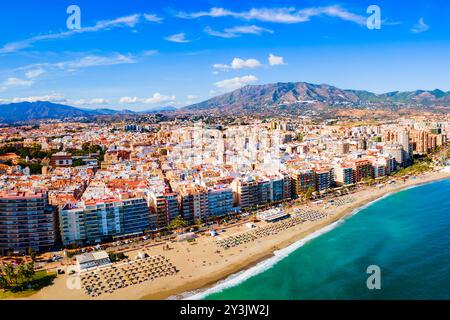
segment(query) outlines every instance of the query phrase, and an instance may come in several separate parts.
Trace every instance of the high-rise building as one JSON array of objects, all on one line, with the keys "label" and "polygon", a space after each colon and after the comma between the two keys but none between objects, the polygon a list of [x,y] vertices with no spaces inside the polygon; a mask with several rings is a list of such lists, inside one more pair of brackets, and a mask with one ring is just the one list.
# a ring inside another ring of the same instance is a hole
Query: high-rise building
[{"label": "high-rise building", "polygon": [[283,200],[291,199],[292,197],[292,180],[289,174],[287,173],[283,173]]},{"label": "high-rise building", "polygon": [[410,163],[412,155],[411,150],[412,152],[412,145],[410,142],[410,136],[408,131],[404,130],[398,132],[398,142],[401,146],[402,144],[403,154],[403,161],[402,165],[407,165]]},{"label": "high-rise building", "polygon": [[197,185],[187,186],[181,189],[178,197],[181,211],[181,215],[185,221],[191,224],[195,223],[199,219],[202,221],[209,217],[209,205],[208,190],[204,187]]},{"label": "high-rise building", "polygon": [[395,161],[396,165],[395,167],[401,166],[404,162],[404,153],[403,146],[399,144],[386,144],[383,148],[384,155],[385,154],[387,154],[393,157]]},{"label": "high-rise building", "polygon": [[258,181],[258,205],[268,204],[268,203],[272,202],[272,184],[270,180],[263,179]]},{"label": "high-rise building", "polygon": [[252,208],[256,207],[259,203],[260,199],[260,189],[258,181],[251,177],[244,177],[246,178],[235,179],[231,185],[233,191],[234,201],[235,206],[239,206],[243,209]]},{"label": "high-rise building", "polygon": [[54,208],[49,205],[47,193],[43,191],[37,192],[8,192],[4,191],[0,193],[0,253],[5,254],[9,252],[25,253],[29,249],[36,251],[50,250],[54,245],[56,238],[56,216]]},{"label": "high-rise building", "polygon": [[379,161],[373,161],[372,164],[373,178],[380,178],[386,176],[386,168],[385,164]]},{"label": "high-rise building", "polygon": [[335,182],[340,185],[349,185],[354,183],[354,178],[353,171],[352,167],[346,164],[339,164],[334,167],[334,174]]},{"label": "high-rise building", "polygon": [[166,190],[165,191],[156,193],[152,193],[149,195],[150,219],[150,224],[151,228],[161,229],[167,227],[170,223],[173,220],[180,215],[178,197],[177,193]]},{"label": "high-rise building", "polygon": [[438,146],[443,144],[446,140],[446,136],[441,134],[433,134],[423,130],[412,130],[411,135],[414,153],[421,155],[426,154],[436,149]]},{"label": "high-rise building", "polygon": [[340,155],[344,155],[349,153],[350,149],[350,145],[348,142],[342,141],[334,141],[329,144],[329,147],[335,154]]},{"label": "high-rise building", "polygon": [[373,172],[371,162],[367,160],[363,159],[359,159],[355,160],[349,161],[349,163],[352,167],[354,176],[354,180],[355,182],[359,182],[364,179],[367,178],[372,178],[373,176]]},{"label": "high-rise building", "polygon": [[327,168],[317,168],[319,169],[314,169],[315,174],[316,190],[320,192],[321,191],[325,191],[333,186],[334,182],[334,178],[333,169]]},{"label": "high-rise building", "polygon": [[312,170],[300,170],[293,172],[291,175],[292,181],[292,192],[294,196],[298,196],[308,191],[309,189],[316,190],[316,176],[314,171]]},{"label": "high-rise building", "polygon": [[79,203],[75,205],[69,203],[60,210],[60,226],[62,241],[64,245],[76,243],[97,243],[111,239],[115,236],[131,235],[141,233],[150,229],[148,207],[145,199],[139,198],[135,198],[122,200],[115,198],[108,198],[110,199],[94,200]]},{"label": "high-rise building", "polygon": [[217,216],[222,216],[230,213],[233,209],[233,193],[231,188],[220,187],[208,190],[208,194],[209,212],[210,216],[216,217]]}]

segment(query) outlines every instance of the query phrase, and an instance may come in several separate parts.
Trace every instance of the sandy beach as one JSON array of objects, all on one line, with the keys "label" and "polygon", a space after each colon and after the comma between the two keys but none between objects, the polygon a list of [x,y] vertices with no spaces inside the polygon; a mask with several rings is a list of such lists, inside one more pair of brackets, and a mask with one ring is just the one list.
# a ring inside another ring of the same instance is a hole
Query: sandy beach
[{"label": "sandy beach", "polygon": [[[396,192],[406,188],[450,177],[450,172],[437,171],[410,178],[406,182],[398,181],[394,184],[387,184],[382,187],[368,187],[351,194],[353,201],[339,206],[323,204],[317,205],[309,205],[310,209],[325,211],[328,215],[324,219],[317,221],[308,221],[283,230],[277,234],[265,237],[225,250],[216,243],[217,239],[209,236],[200,236],[194,243],[184,242],[170,243],[171,250],[164,250],[162,245],[149,247],[125,253],[133,260],[140,251],[152,256],[161,254],[166,257],[180,270],[177,274],[148,281],[117,290],[110,294],[104,294],[95,298],[88,296],[82,289],[69,289],[67,285],[68,275],[58,276],[53,285],[45,288],[28,298],[38,300],[64,300],[71,299],[82,300],[153,299],[181,298],[180,294],[206,288],[231,275],[250,267],[262,260],[272,256],[275,251],[288,246],[298,241],[314,232],[348,216],[357,209],[387,194]],[[244,224],[228,228],[225,233],[220,233],[218,239],[250,231]],[[265,222],[257,222],[256,226],[265,226]],[[297,207],[304,209],[305,205]]]}]

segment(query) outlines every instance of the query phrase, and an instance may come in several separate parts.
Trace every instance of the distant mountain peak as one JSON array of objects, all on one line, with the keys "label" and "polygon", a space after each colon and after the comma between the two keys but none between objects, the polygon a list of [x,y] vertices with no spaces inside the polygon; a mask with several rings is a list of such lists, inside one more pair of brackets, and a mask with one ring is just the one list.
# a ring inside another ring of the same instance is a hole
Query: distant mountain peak
[{"label": "distant mountain peak", "polygon": [[295,113],[304,110],[319,108],[324,109],[357,107],[362,108],[377,105],[381,108],[391,105],[402,103],[415,105],[419,104],[428,105],[450,105],[450,94],[438,89],[432,91],[420,90],[405,92],[395,91],[383,94],[377,94],[364,90],[344,90],[328,84],[315,84],[304,82],[278,82],[273,84],[249,85],[233,91],[184,108],[185,110],[198,111],[214,110],[220,113],[246,114],[257,113],[278,113],[279,111]]},{"label": "distant mountain peak", "polygon": [[119,111],[107,109],[83,109],[61,104],[54,103],[46,101],[37,101],[33,102],[25,102],[6,104],[0,105],[0,122],[5,122],[9,123],[48,119],[59,119],[81,117],[88,117],[104,115],[114,115],[122,113],[135,113],[131,111]]}]

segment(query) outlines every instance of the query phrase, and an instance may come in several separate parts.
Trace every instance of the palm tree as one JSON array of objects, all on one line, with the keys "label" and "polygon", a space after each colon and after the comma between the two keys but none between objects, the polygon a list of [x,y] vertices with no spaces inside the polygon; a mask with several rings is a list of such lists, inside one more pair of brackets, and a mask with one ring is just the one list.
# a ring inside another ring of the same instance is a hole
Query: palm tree
[{"label": "palm tree", "polygon": [[17,287],[21,287],[25,282],[26,284],[26,270],[24,265],[22,264],[20,264],[15,270],[15,286]]},{"label": "palm tree", "polygon": [[16,278],[15,273],[15,269],[13,265],[11,264],[7,264],[3,267],[2,272],[2,278],[5,285],[5,288],[9,288],[13,287],[16,281],[15,278]]},{"label": "palm tree", "polygon": [[7,283],[6,279],[3,274],[4,273],[0,273],[0,289],[6,289],[7,287]]},{"label": "palm tree", "polygon": [[171,221],[169,225],[169,229],[174,230],[182,229],[188,226],[188,224],[181,216],[177,216],[174,220]]},{"label": "palm tree", "polygon": [[15,268],[12,264],[7,264],[2,268],[0,270],[0,288],[5,289],[18,288],[22,288],[26,284],[32,281],[35,274],[34,266],[34,261],[27,264],[22,264]]},{"label": "palm tree", "polygon": [[313,187],[309,187],[305,193],[304,191],[303,198],[306,200],[312,199],[311,198],[315,192],[315,189]]},{"label": "palm tree", "polygon": [[23,275],[25,279],[26,282],[30,282],[33,278],[35,274],[34,263],[32,260],[31,262],[26,264],[24,268],[24,272]]}]

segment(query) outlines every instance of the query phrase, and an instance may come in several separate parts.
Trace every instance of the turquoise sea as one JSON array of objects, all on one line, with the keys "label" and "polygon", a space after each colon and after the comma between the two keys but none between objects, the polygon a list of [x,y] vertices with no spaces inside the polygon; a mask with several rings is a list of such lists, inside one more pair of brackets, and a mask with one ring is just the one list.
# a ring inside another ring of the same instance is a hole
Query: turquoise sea
[{"label": "turquoise sea", "polygon": [[[298,243],[277,253],[275,257],[263,262],[252,268],[233,276],[202,293],[196,294],[194,298],[205,299],[450,299],[450,180],[445,180],[405,190],[385,197],[361,209],[353,216],[332,226],[306,243]],[[368,290],[366,284],[368,276],[366,270],[369,265],[378,265],[381,270],[381,290]]]}]

